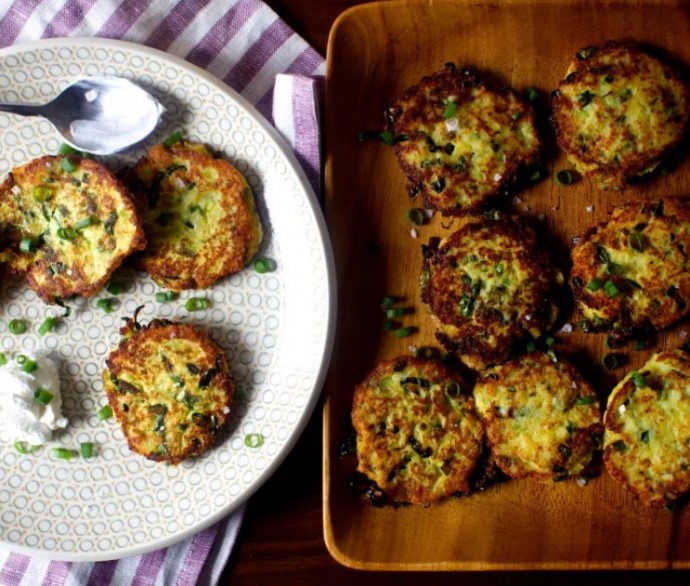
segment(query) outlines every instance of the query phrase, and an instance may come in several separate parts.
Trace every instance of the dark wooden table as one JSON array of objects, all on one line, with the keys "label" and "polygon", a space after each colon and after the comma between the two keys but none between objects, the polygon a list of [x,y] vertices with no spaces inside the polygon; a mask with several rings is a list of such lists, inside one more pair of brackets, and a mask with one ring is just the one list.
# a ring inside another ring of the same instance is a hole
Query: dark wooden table
[{"label": "dark wooden table", "polygon": [[[319,404],[297,445],[276,473],[250,501],[245,521],[231,559],[220,580],[221,585],[244,586],[278,585],[283,586],[342,586],[354,584],[358,586],[393,584],[397,586],[433,584],[437,586],[460,584],[490,586],[521,584],[559,586],[574,584],[626,586],[690,585],[690,572],[578,572],[403,573],[363,572],[345,568],[332,559],[325,546],[323,536],[321,493],[322,466],[321,461],[321,404]],[[279,15],[325,57],[329,30],[338,15],[351,6],[361,3],[355,0],[265,0]]]}]

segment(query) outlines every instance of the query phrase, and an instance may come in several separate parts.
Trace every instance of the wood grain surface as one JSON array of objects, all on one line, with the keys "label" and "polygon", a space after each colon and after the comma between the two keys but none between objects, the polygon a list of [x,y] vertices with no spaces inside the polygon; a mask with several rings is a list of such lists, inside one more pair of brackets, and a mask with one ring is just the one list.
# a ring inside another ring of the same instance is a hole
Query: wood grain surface
[{"label": "wood grain surface", "polygon": [[[410,353],[410,346],[435,345],[433,325],[419,298],[422,242],[452,232],[452,223],[437,216],[413,238],[405,212],[421,203],[410,201],[392,149],[377,143],[357,143],[358,130],[382,128],[382,111],[403,90],[449,61],[478,72],[489,87],[537,88],[545,121],[549,98],[578,49],[612,40],[629,40],[658,48],[683,67],[690,65],[690,11],[687,4],[672,1],[636,2],[521,1],[487,2],[473,1],[400,1],[366,5],[349,11],[335,24],[329,40],[326,106],[326,212],[334,247],[338,275],[339,321],[325,409],[324,509],[327,546],[336,559],[350,567],[376,570],[637,569],[690,567],[690,509],[677,512],[651,510],[624,490],[605,473],[582,487],[571,481],[548,486],[527,480],[505,483],[468,498],[452,499],[433,507],[374,508],[363,503],[348,485],[356,463],[353,458],[338,458],[338,447],[343,438],[341,423],[349,411],[353,388],[379,360]],[[503,209],[527,217],[541,233],[555,261],[566,271],[573,238],[607,217],[612,207],[629,201],[690,194],[690,157],[682,155],[673,172],[620,191],[601,192],[587,179],[565,187],[550,179],[557,170],[570,167],[545,125],[543,159],[550,177],[507,198]],[[601,366],[601,357],[608,352],[604,336],[579,332],[556,334],[556,350],[571,359],[594,384],[602,401],[625,372],[642,364],[654,350],[679,345],[679,333],[690,330],[687,323],[662,334],[645,351],[634,351],[632,343],[622,350],[630,362],[610,372]],[[382,330],[380,299],[386,294],[399,296],[415,311],[404,323],[418,328],[416,335],[402,340]],[[572,304],[563,303],[560,324],[577,324]]]},{"label": "wood grain surface", "polygon": [[[285,462],[248,503],[247,515],[231,558],[219,581],[222,586],[317,586],[384,585],[409,586],[432,583],[436,586],[464,585],[503,586],[526,584],[533,586],[567,586],[585,584],[592,586],[684,586],[690,582],[690,571],[574,571],[428,572],[390,572],[353,570],[337,562],[329,553],[324,543],[322,515],[322,413],[317,407],[300,441]],[[324,56],[331,26],[339,15],[354,5],[364,4],[363,0],[267,0],[267,4]],[[369,112],[375,122],[379,121],[375,112]]]}]

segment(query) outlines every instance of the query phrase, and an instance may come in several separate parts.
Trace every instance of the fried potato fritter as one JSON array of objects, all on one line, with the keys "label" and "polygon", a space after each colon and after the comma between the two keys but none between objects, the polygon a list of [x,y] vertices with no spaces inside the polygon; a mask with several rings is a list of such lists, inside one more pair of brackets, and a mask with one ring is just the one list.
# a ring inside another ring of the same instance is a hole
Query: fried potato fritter
[{"label": "fried potato fritter", "polygon": [[555,286],[563,281],[561,273],[552,267],[547,255],[540,250],[534,230],[521,218],[495,211],[481,216],[460,218],[456,231],[441,241],[433,240],[423,250],[424,261],[421,277],[421,298],[429,309],[437,326],[437,339],[449,350],[453,352],[469,367],[477,370],[507,360],[523,338],[537,338],[549,330],[557,317],[558,309],[554,299]]},{"label": "fried potato fritter", "polygon": [[176,464],[189,457],[199,455],[211,447],[229,421],[234,395],[234,385],[224,351],[204,333],[193,326],[161,320],[154,320],[146,326],[139,325],[134,316],[121,330],[123,340],[108,357],[103,375],[104,386],[111,406],[131,449],[149,459]]},{"label": "fried potato fritter", "polygon": [[241,270],[257,252],[263,237],[262,227],[250,186],[240,172],[227,161],[214,157],[203,144],[182,141],[169,146],[161,144],[152,147],[146,156],[136,164],[129,177],[128,182],[143,212],[144,229],[149,242],[145,252],[132,258],[134,265],[148,272],[160,286],[173,290],[202,289],[209,287],[223,277]]},{"label": "fried potato fritter", "polygon": [[516,176],[519,169],[537,162],[541,144],[534,122],[534,114],[530,105],[522,100],[510,89],[499,92],[492,91],[480,83],[478,77],[449,63],[437,73],[422,78],[420,82],[405,91],[388,110],[386,115],[389,127],[395,135],[395,150],[400,164],[407,177],[411,194],[421,193],[427,206],[448,215],[456,215],[480,210],[489,197],[499,194]]},{"label": "fried potato fritter", "polygon": [[487,438],[496,465],[511,478],[534,478],[541,481],[557,481],[586,472],[590,466],[595,450],[600,448],[603,428],[599,402],[593,389],[570,364],[562,359],[555,360],[544,352],[533,352],[512,359],[483,373],[475,385],[474,394],[477,409],[486,427]]},{"label": "fried potato fritter", "polygon": [[619,482],[643,501],[653,506],[670,506],[690,492],[690,356],[681,349],[657,353],[638,371],[628,373],[610,394],[605,415],[604,460],[607,471]]},{"label": "fried potato fritter", "polygon": [[590,229],[571,252],[573,264],[570,283],[583,319],[582,326],[589,331],[607,331],[613,341],[622,342],[637,335],[646,336],[653,330],[660,330],[668,327],[690,313],[690,206],[690,201],[673,198],[667,198],[652,202],[631,203],[613,210],[609,220]]},{"label": "fried potato fritter", "polygon": [[470,480],[482,452],[483,429],[474,412],[473,399],[466,393],[467,385],[462,378],[439,361],[408,357],[401,357],[379,363],[355,389],[352,412],[352,421],[356,434],[358,469],[383,490],[389,499],[397,503],[427,504],[437,502],[448,496],[467,493],[471,490]]},{"label": "fried potato fritter", "polygon": [[6,262],[13,272],[25,275],[29,285],[46,303],[54,303],[76,294],[88,297],[100,290],[115,270],[131,252],[145,248],[146,240],[130,193],[105,166],[93,160],[70,156],[45,156],[14,168],[0,186],[0,260]]},{"label": "fried potato fritter", "polygon": [[602,188],[621,188],[631,179],[653,171],[663,159],[682,139],[687,132],[690,120],[690,94],[687,85],[670,66],[634,45],[623,43],[610,43],[600,47],[589,47],[578,52],[578,58],[569,68],[566,76],[554,93],[552,103],[554,124],[559,144],[577,170],[584,175],[592,176]]}]

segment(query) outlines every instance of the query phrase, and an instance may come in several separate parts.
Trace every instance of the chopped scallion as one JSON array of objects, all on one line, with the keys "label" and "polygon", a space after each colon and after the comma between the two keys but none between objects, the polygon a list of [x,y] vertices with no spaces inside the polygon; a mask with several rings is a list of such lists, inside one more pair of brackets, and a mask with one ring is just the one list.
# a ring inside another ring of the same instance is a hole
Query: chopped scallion
[{"label": "chopped scallion", "polygon": [[38,185],[33,187],[32,193],[34,200],[41,202],[48,200],[52,196],[53,192],[51,187],[44,185]]},{"label": "chopped scallion", "polygon": [[263,445],[264,439],[262,435],[258,433],[250,433],[245,435],[244,443],[247,447],[254,448],[258,448]]},{"label": "chopped scallion", "polygon": [[539,93],[536,89],[532,87],[529,87],[525,89],[526,95],[528,101],[532,102],[536,101],[539,97]]},{"label": "chopped scallion", "polygon": [[461,388],[458,382],[454,381],[448,381],[444,386],[444,391],[446,395],[452,398],[458,398],[461,393]]},{"label": "chopped scallion", "polygon": [[61,227],[57,229],[56,233],[59,238],[65,240],[71,240],[73,239],[78,235],[74,229]]},{"label": "chopped scallion", "polygon": [[444,113],[443,112],[444,121],[454,117],[457,113],[458,107],[457,103],[453,102],[447,102],[445,106]]},{"label": "chopped scallion", "polygon": [[113,416],[113,411],[110,405],[105,405],[99,409],[97,413],[97,417],[99,421],[103,421],[108,419]]},{"label": "chopped scallion", "polygon": [[105,298],[99,299],[96,303],[96,308],[100,309],[106,313],[111,313],[113,310],[113,303],[115,300],[111,298]]},{"label": "chopped scallion", "polygon": [[73,160],[65,155],[60,161],[60,166],[66,173],[72,173],[77,170],[77,166]]},{"label": "chopped scallion", "polygon": [[389,319],[393,319],[398,318],[410,313],[410,308],[390,308],[385,311],[385,316]]},{"label": "chopped scallion", "polygon": [[643,252],[645,244],[644,240],[644,236],[638,232],[631,232],[628,237],[628,244],[630,248],[638,252]]},{"label": "chopped scallion", "polygon": [[619,364],[617,356],[613,353],[608,353],[602,358],[602,362],[603,366],[609,370],[615,369]]},{"label": "chopped scallion", "polygon": [[24,355],[19,355],[16,360],[17,360],[17,364],[21,366],[23,371],[29,374],[35,371],[38,367],[37,362]]},{"label": "chopped scallion", "polygon": [[171,302],[177,299],[179,295],[176,291],[160,291],[155,293],[155,301],[159,303]]},{"label": "chopped scallion", "polygon": [[0,352],[0,366],[6,365],[8,361],[7,358],[4,353]]},{"label": "chopped scallion", "polygon": [[88,216],[88,217],[81,219],[83,220],[78,221],[74,228],[77,230],[82,230],[87,227],[91,226],[94,222],[94,217],[92,216]]},{"label": "chopped scallion", "polygon": [[645,376],[638,372],[633,372],[630,376],[630,378],[635,386],[635,387],[639,388],[643,388],[647,386],[647,382]]},{"label": "chopped scallion", "polygon": [[54,447],[51,451],[52,455],[58,459],[69,460],[75,455],[71,450],[64,448],[58,447]]},{"label": "chopped scallion", "polygon": [[412,326],[408,326],[406,327],[402,327],[395,330],[394,333],[397,338],[402,338],[407,337],[413,334],[416,330],[416,328]]},{"label": "chopped scallion", "polygon": [[586,288],[591,291],[594,292],[598,291],[603,285],[602,279],[594,278],[587,284]]},{"label": "chopped scallion", "polygon": [[164,147],[169,148],[175,144],[183,139],[184,135],[184,130],[178,130],[174,132],[166,139],[163,142]]},{"label": "chopped scallion", "polygon": [[612,281],[608,279],[603,286],[605,291],[609,297],[616,297],[620,292],[620,291],[616,284]]},{"label": "chopped scallion", "polygon": [[118,295],[122,294],[125,290],[125,285],[118,281],[110,281],[106,287],[106,291],[112,295]]},{"label": "chopped scallion", "polygon": [[52,401],[54,397],[53,393],[52,393],[43,387],[38,387],[34,393],[34,400],[38,403],[44,405],[48,405]]},{"label": "chopped scallion", "polygon": [[30,238],[21,239],[19,248],[21,252],[27,253],[31,252],[35,250],[36,246],[34,239]]},{"label": "chopped scallion", "polygon": [[17,441],[13,444],[17,452],[24,455],[32,453],[40,447],[40,445],[32,445],[25,441]]},{"label": "chopped scallion", "polygon": [[555,178],[556,182],[560,185],[564,186],[568,186],[572,185],[573,181],[573,176],[571,171],[566,169],[562,169],[556,173]]},{"label": "chopped scallion", "polygon": [[382,298],[380,305],[382,308],[386,308],[391,306],[395,304],[398,300],[398,298],[394,296],[387,295]]},{"label": "chopped scallion", "polygon": [[57,317],[47,317],[39,327],[38,330],[39,335],[43,336],[54,329],[57,323]]},{"label": "chopped scallion", "polygon": [[417,226],[420,226],[426,223],[427,218],[423,210],[419,208],[412,208],[407,212],[407,216],[408,220]]},{"label": "chopped scallion", "polygon": [[272,272],[276,270],[277,266],[276,262],[272,259],[263,257],[255,259],[254,267],[257,273],[265,273]]},{"label": "chopped scallion", "polygon": [[89,458],[93,457],[94,453],[94,446],[92,442],[80,442],[80,453],[83,458]]},{"label": "chopped scallion", "polygon": [[185,309],[190,312],[202,310],[206,309],[209,305],[209,301],[207,298],[193,297],[186,301],[185,305]]},{"label": "chopped scallion", "polygon": [[8,327],[9,331],[13,334],[18,335],[25,333],[27,330],[27,325],[25,321],[21,319],[14,319],[9,322]]}]

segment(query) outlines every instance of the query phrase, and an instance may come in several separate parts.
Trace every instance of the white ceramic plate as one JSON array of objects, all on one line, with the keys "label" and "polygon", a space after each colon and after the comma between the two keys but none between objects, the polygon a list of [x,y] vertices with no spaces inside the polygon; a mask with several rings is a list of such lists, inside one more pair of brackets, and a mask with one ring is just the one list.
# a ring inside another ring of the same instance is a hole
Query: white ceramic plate
[{"label": "white ceramic plate", "polygon": [[[201,70],[165,53],[129,43],[100,39],[58,39],[0,50],[0,101],[47,102],[76,78],[87,75],[108,74],[131,78],[157,97],[167,110],[160,126],[145,144],[122,155],[101,159],[115,169],[139,159],[148,147],[181,127],[188,138],[201,141],[225,156],[245,174],[255,193],[266,233],[260,254],[276,260],[277,271],[261,275],[249,267],[205,291],[212,304],[206,311],[190,313],[183,308],[186,299],[200,292],[185,292],[175,302],[159,304],[153,300],[158,287],[144,273],[120,269],[116,276],[128,285],[113,313],[105,314],[94,305],[105,293],[72,303],[73,313],[54,331],[41,338],[35,331],[47,315],[62,315],[60,308],[45,305],[22,281],[4,277],[0,286],[0,350],[9,356],[45,347],[60,361],[64,412],[71,424],[49,444],[30,455],[19,455],[7,437],[0,436],[0,545],[21,552],[68,561],[113,559],[161,548],[206,528],[245,501],[277,468],[299,436],[318,399],[330,355],[334,323],[334,284],[332,255],[319,205],[295,158],[270,125],[239,95]],[[239,390],[230,429],[210,452],[174,467],[152,462],[131,452],[116,421],[99,422],[96,413],[107,401],[100,378],[107,354],[118,343],[121,320],[143,304],[141,323],[156,316],[199,325],[226,349]],[[18,164],[42,155],[55,153],[63,140],[46,120],[0,114],[0,178]],[[97,457],[62,461],[52,456],[50,447],[78,448],[81,441],[95,442]],[[27,318],[30,332],[18,336],[7,332],[10,319]],[[244,444],[247,434],[261,434],[264,443],[256,449]]]}]

